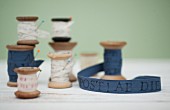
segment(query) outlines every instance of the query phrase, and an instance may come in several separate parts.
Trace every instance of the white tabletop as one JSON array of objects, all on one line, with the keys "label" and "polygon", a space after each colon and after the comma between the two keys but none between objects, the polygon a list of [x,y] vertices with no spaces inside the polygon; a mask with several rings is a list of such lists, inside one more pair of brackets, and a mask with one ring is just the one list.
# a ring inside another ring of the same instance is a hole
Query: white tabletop
[{"label": "white tabletop", "polygon": [[[10,109],[15,110],[31,109],[33,110],[56,109],[60,110],[63,109],[70,109],[68,110],[77,109],[85,110],[90,109],[118,109],[134,109],[143,110],[144,108],[156,110],[161,110],[170,108],[170,81],[168,80],[170,77],[170,60],[161,60],[155,59],[151,60],[143,59],[127,59],[129,60],[124,60],[123,64],[122,73],[127,79],[131,79],[137,76],[144,75],[151,75],[160,76],[162,81],[162,91],[153,93],[131,94],[119,94],[101,93],[88,91],[80,89],[77,82],[73,83],[73,87],[66,89],[51,89],[47,87],[48,81],[50,74],[50,67],[51,65],[49,60],[45,61],[43,65],[41,66],[42,72],[40,73],[38,90],[40,90],[41,94],[39,98],[31,99],[19,99],[15,97],[14,92],[18,89],[16,88],[7,87],[6,83],[8,82],[7,67],[7,62],[3,60],[0,61],[0,110]],[[79,70],[79,63],[76,63],[74,70],[75,76]]]}]

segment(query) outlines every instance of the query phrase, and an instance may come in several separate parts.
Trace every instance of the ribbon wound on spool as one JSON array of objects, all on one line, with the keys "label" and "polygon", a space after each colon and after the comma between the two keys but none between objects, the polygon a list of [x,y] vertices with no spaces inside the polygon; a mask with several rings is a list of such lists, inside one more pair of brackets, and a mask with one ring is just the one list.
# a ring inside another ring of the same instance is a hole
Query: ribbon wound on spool
[{"label": "ribbon wound on spool", "polygon": [[40,91],[37,90],[38,84],[38,77],[36,73],[39,71],[40,71],[40,69],[36,67],[22,67],[18,68],[15,68],[14,70],[18,75],[17,86],[18,84],[18,89],[15,93],[16,97],[21,98],[27,99],[30,98],[35,98],[39,96],[40,95]]},{"label": "ribbon wound on spool", "polygon": [[14,73],[14,69],[20,67],[39,67],[43,62],[43,60],[40,60],[34,61],[33,50],[23,51],[19,51],[9,50],[8,53],[8,68],[9,80],[12,82],[17,82],[17,80],[18,76],[17,75],[15,71]]},{"label": "ribbon wound on spool", "polygon": [[[74,63],[72,58],[71,57],[71,52],[69,51],[57,51],[59,52],[49,53],[48,55],[51,59],[52,57],[51,62],[51,77],[50,77],[52,82],[57,82],[61,83],[65,82],[69,82],[69,76],[68,78],[70,71],[71,73],[72,68]],[[62,59],[62,55],[64,56],[64,54],[66,54],[70,56],[67,58]],[[60,55],[61,57],[59,57]],[[58,56],[58,60],[57,58]]]},{"label": "ribbon wound on spool", "polygon": [[73,23],[73,21],[64,22],[62,21],[56,21],[54,22],[53,20],[53,36],[64,37],[70,37],[70,27]]},{"label": "ribbon wound on spool", "polygon": [[12,82],[17,82],[17,77],[18,77],[16,73],[15,74],[14,69],[20,67],[24,67],[29,66],[34,59],[33,54],[33,50],[23,51],[17,51],[9,50],[8,53],[8,68],[9,80]]},{"label": "ribbon wound on spool", "polygon": [[37,25],[36,25],[35,21],[28,21],[30,22],[26,21],[21,21],[23,22],[18,22],[18,26],[17,31],[19,39],[20,40],[37,40],[35,39],[39,37],[40,38],[45,38],[49,37],[50,34],[47,32],[43,30],[38,29]]},{"label": "ribbon wound on spool", "polygon": [[122,61],[121,50],[120,49],[114,50],[109,49],[105,49],[104,56],[104,70],[106,75],[120,75],[121,73]]}]

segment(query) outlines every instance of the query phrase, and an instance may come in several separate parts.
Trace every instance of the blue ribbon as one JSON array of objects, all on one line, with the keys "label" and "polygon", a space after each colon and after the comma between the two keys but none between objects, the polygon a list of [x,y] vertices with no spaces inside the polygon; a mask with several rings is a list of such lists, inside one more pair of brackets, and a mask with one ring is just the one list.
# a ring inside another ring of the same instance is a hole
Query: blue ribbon
[{"label": "blue ribbon", "polygon": [[160,77],[154,76],[141,76],[137,77],[132,80],[105,80],[101,79],[89,78],[89,77],[94,75],[99,72],[104,71],[106,75],[121,75],[122,60],[121,51],[122,50],[114,50],[106,49],[104,55],[104,63],[98,64],[87,68],[83,70],[78,73],[78,79],[80,88],[86,90],[98,92],[113,93],[124,93],[122,94],[131,93],[144,93],[160,91],[161,89],[161,81]]},{"label": "blue ribbon", "polygon": [[112,93],[142,93],[153,92],[160,91],[161,89],[161,84],[160,77],[152,76],[143,76],[137,77],[132,80],[105,80],[101,79],[89,78],[91,76],[95,75],[95,74],[104,70],[103,65],[104,65],[102,62],[101,64],[95,65],[90,67],[83,70],[78,73],[78,79],[80,88],[84,89],[85,90],[93,91],[97,92]]},{"label": "blue ribbon", "polygon": [[18,79],[17,73],[14,72],[14,69],[20,67],[37,67],[44,61],[42,60],[34,61],[34,57],[33,54],[34,56],[33,50],[23,51],[19,51],[9,50],[8,53],[8,69],[9,81],[12,82],[17,82],[17,77]]},{"label": "blue ribbon", "polygon": [[106,75],[120,75],[121,73],[122,61],[121,50],[118,49],[118,50],[105,49],[104,56],[104,70]]}]

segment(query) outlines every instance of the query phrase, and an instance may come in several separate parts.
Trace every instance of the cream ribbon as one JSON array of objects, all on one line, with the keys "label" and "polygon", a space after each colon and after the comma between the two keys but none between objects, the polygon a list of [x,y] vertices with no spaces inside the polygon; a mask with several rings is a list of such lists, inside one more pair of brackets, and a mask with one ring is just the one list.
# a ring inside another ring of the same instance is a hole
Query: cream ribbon
[{"label": "cream ribbon", "polygon": [[46,38],[50,36],[50,33],[47,32],[39,29],[38,28],[35,22],[18,22],[18,24],[17,31],[19,40],[35,40],[39,37],[40,38]]}]

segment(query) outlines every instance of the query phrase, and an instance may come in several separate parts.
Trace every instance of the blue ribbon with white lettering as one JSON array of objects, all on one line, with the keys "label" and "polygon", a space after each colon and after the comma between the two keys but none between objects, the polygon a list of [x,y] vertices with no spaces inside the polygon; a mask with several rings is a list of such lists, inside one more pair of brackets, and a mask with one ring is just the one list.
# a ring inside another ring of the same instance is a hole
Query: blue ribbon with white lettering
[{"label": "blue ribbon with white lettering", "polygon": [[113,50],[105,49],[104,58],[104,63],[98,64],[87,68],[83,70],[78,73],[78,79],[80,88],[91,91],[99,92],[112,93],[125,93],[123,94],[130,93],[144,93],[160,91],[161,89],[161,81],[160,77],[154,76],[140,76],[135,78],[131,80],[106,80],[102,79],[90,78],[90,76],[92,76],[99,72],[104,71],[106,75],[121,75],[121,69],[122,63],[121,50]]},{"label": "blue ribbon with white lettering", "polygon": [[18,79],[17,73],[14,72],[14,69],[20,67],[39,67],[43,61],[44,60],[40,60],[34,61],[33,50],[24,51],[20,51],[10,50],[8,52],[8,69],[9,81],[12,82],[17,82],[17,77]]}]

